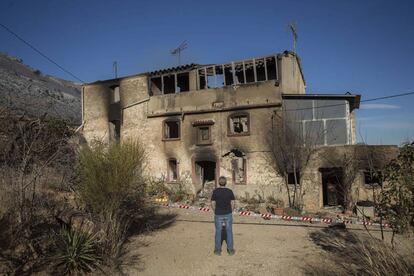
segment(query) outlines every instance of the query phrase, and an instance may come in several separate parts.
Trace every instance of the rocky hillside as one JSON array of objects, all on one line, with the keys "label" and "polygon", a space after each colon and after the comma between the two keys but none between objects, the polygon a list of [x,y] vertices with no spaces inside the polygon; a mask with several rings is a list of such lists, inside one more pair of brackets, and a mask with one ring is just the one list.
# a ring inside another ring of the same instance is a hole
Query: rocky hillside
[{"label": "rocky hillside", "polygon": [[25,114],[31,116],[41,116],[47,113],[47,116],[65,119],[74,124],[80,124],[81,120],[81,115],[80,86],[72,82],[45,75],[38,70],[33,69],[24,64],[22,60],[0,53],[0,106],[5,107],[19,114]]}]

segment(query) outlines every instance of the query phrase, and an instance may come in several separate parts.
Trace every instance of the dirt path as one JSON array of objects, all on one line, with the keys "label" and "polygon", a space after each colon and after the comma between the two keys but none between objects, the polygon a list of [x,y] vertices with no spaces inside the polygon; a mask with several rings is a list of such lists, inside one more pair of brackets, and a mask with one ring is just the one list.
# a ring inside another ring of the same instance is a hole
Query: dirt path
[{"label": "dirt path", "polygon": [[[214,225],[210,214],[195,214],[185,210],[170,210],[177,215],[175,222],[162,230],[158,230],[151,234],[138,237],[130,243],[131,252],[138,256],[138,263],[132,267],[128,266],[126,272],[130,275],[234,275],[302,275],[308,263],[324,262],[321,249],[314,244],[309,237],[309,232],[318,230],[319,226],[313,227],[298,227],[291,223],[284,225],[271,225],[261,219],[235,217],[234,234],[236,252],[235,256],[228,256],[224,246],[222,256],[213,255],[214,235]],[[239,223],[252,223],[250,224],[237,224]]]}]

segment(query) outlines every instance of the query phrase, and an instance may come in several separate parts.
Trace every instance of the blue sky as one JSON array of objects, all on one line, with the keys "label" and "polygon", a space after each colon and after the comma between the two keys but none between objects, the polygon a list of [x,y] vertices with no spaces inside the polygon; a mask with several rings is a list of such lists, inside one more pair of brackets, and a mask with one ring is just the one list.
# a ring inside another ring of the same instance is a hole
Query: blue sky
[{"label": "blue sky", "polygon": [[[81,79],[89,82],[113,77],[112,62],[118,61],[120,75],[127,75],[176,65],[176,59],[169,54],[170,50],[186,39],[189,46],[182,54],[182,63],[219,63],[279,52],[291,48],[291,36],[287,28],[288,23],[296,22],[299,36],[297,51],[302,60],[308,93],[343,93],[347,91],[361,94],[364,99],[414,91],[414,15],[414,1],[349,0],[345,1],[275,1],[121,1],[39,0],[35,1],[11,0],[1,0],[0,5],[0,22],[6,25]],[[363,104],[357,112],[359,137],[372,144],[398,144],[408,139],[414,140],[414,95],[405,97]],[[5,31],[0,28],[0,51],[22,58],[25,63],[45,73],[67,79],[72,79]]]}]

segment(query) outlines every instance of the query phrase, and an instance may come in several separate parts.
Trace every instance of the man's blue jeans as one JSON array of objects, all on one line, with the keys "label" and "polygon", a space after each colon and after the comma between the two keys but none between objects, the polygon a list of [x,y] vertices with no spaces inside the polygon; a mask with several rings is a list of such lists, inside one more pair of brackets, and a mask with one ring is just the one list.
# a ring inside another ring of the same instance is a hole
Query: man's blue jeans
[{"label": "man's blue jeans", "polygon": [[214,219],[215,221],[215,251],[220,251],[221,253],[221,241],[222,225],[224,222],[226,229],[227,241],[227,249],[232,251],[233,250],[234,250],[233,246],[233,241],[232,222],[233,224],[232,214],[230,213],[231,214],[221,215],[215,215]]}]

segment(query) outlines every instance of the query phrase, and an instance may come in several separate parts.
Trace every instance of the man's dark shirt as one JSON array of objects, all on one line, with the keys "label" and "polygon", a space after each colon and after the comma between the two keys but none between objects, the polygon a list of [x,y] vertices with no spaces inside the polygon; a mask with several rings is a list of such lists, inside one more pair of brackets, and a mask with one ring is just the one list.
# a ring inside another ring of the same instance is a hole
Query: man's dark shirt
[{"label": "man's dark shirt", "polygon": [[225,188],[216,188],[213,192],[211,200],[216,202],[215,215],[224,215],[232,213],[231,202],[231,200],[235,200],[234,194],[233,193],[231,189]]}]

